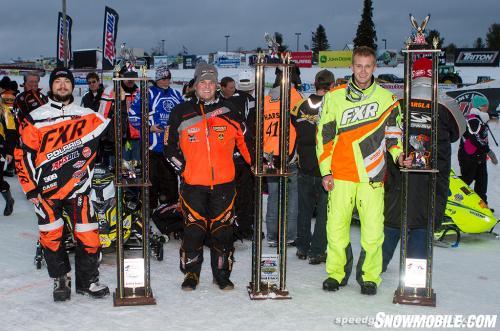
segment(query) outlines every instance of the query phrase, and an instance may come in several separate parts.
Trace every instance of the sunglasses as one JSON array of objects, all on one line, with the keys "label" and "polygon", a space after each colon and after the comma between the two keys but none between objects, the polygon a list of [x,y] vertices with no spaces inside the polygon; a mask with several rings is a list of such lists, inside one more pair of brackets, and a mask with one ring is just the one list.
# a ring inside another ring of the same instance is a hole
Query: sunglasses
[{"label": "sunglasses", "polygon": [[97,80],[91,80],[87,81],[88,84],[91,85],[89,84],[94,84],[98,82]]}]

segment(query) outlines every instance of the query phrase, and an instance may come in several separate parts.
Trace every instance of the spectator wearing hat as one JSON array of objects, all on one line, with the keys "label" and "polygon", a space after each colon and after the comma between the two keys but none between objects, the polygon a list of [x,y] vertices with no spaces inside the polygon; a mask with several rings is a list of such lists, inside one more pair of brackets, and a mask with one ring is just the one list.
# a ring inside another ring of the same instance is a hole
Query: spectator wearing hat
[{"label": "spectator wearing hat", "polygon": [[[465,130],[465,119],[455,100],[443,94],[438,96],[438,119],[437,166],[439,171],[436,180],[435,216],[434,223],[435,228],[439,227],[443,219],[449,191],[449,176],[451,168],[451,143],[456,142]],[[408,177],[408,201],[407,220],[408,228],[407,257],[425,259],[427,255],[427,238],[429,190],[430,174],[409,172]],[[388,265],[392,258],[400,238],[401,218],[401,197],[402,175],[398,165],[388,161],[386,174],[384,204],[384,240],[382,248],[382,270],[386,271]],[[430,59],[423,58],[416,61],[412,69],[411,95],[412,99],[412,107],[424,111],[430,108],[432,104],[432,63]]]},{"label": "spectator wearing hat", "polygon": [[[233,156],[236,170],[235,179],[236,189],[237,193],[235,203],[235,212],[237,217],[235,231],[235,238],[252,240],[253,236],[254,210],[254,178],[249,165],[245,161],[236,148]],[[245,91],[240,89],[240,84],[238,84],[238,89],[236,89],[236,83],[234,79],[230,77],[223,77],[220,82],[221,88],[219,95],[222,99],[225,99],[234,104],[236,112],[240,119],[245,125],[247,130],[245,134],[248,135],[252,142],[255,134],[255,100],[253,96]],[[241,71],[238,77],[238,82],[241,75]],[[243,89],[249,86],[244,84]],[[242,72],[250,72],[250,70],[245,70]]]},{"label": "spectator wearing hat", "polygon": [[489,102],[487,98],[481,95],[474,95],[472,99],[472,107],[467,115],[467,129],[461,139],[458,153],[458,157],[461,173],[461,178],[468,186],[474,182],[474,191],[480,196],[483,201],[487,203],[487,190],[488,182],[487,159],[489,158],[495,166],[498,162],[495,153],[490,149],[488,139],[488,121],[491,119],[488,112],[489,108]]},{"label": "spectator wearing hat", "polygon": [[[297,248],[296,256],[300,259],[309,259],[309,264],[318,264],[326,261],[326,248],[327,244],[326,231],[326,218],[328,194],[323,188],[321,175],[316,154],[316,131],[324,95],[334,86],[335,81],[333,73],[325,69],[318,72],[315,77],[315,86],[316,92],[295,105],[291,113],[291,118],[297,134],[296,140],[298,157],[298,201],[297,234],[296,244]],[[316,209],[316,220],[313,233],[311,236],[311,220]]]},{"label": "spectator wearing hat", "polygon": [[[130,106],[136,98],[139,88],[133,79],[128,80],[124,80],[120,82],[120,109],[122,113],[122,128],[124,128],[123,141],[124,145],[123,156],[124,160],[128,161],[135,160],[140,160],[140,146],[139,142],[140,135],[139,130],[130,124],[129,111]],[[114,86],[110,85],[104,89],[104,92],[102,93],[98,112],[106,118],[112,119],[111,124],[102,138],[102,142],[103,155],[100,161],[111,168],[114,166],[114,146],[115,142],[114,131],[114,92]],[[133,67],[128,67],[124,66],[120,72],[120,77],[125,78],[138,78],[137,72],[133,70]]]},{"label": "spectator wearing hat", "polygon": [[181,288],[187,291],[197,289],[203,258],[203,246],[206,241],[210,246],[212,274],[216,285],[223,290],[232,290],[234,286],[230,279],[232,269],[234,249],[233,234],[235,187],[234,183],[235,173],[233,153],[236,146],[247,164],[251,162],[250,145],[244,134],[245,127],[237,115],[233,104],[217,96],[216,92],[217,82],[217,69],[212,65],[200,63],[195,68],[195,95],[191,100],[177,105],[171,114],[167,131],[169,136],[166,140],[165,155],[168,161],[182,178],[180,199],[184,217],[184,236],[180,250],[180,267],[185,276]]},{"label": "spectator wearing hat", "polygon": [[[149,141],[150,145],[150,178],[152,185],[150,192],[150,206],[151,210],[157,207],[158,203],[162,204],[167,203],[176,203],[178,200],[178,182],[177,175],[174,170],[166,161],[163,155],[165,133],[172,110],[176,106],[184,101],[180,92],[170,87],[171,81],[171,71],[165,66],[161,66],[156,69],[154,85],[148,88],[149,123],[150,129]],[[137,129],[140,129],[141,119],[141,100],[138,96],[134,101],[130,108],[131,122]]]}]

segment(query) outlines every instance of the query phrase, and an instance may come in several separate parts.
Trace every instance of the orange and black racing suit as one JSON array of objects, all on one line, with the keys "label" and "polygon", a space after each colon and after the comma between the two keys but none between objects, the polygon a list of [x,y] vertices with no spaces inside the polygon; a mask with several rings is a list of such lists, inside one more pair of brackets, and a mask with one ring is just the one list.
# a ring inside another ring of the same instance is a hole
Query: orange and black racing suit
[{"label": "orange and black racing suit", "polygon": [[88,108],[83,108],[72,103],[65,105],[49,99],[48,103],[27,114],[21,125],[21,147],[15,149],[16,168],[19,180],[28,199],[39,198],[34,208],[38,218],[40,238],[50,277],[55,278],[68,273],[71,269],[68,257],[64,247],[63,231],[64,227],[63,211],[72,222],[77,244],[75,258],[76,281],[77,287],[86,288],[98,277],[98,259],[100,246],[98,232],[98,226],[88,197],[99,138],[110,121]]},{"label": "orange and black racing suit", "polygon": [[233,230],[235,190],[235,168],[233,160],[233,153],[236,146],[247,163],[252,162],[249,150],[249,134],[245,135],[246,128],[237,115],[231,103],[221,99],[217,99],[210,103],[204,103],[194,98],[175,107],[171,114],[166,136],[165,153],[167,160],[182,177],[180,197],[185,221],[183,241],[180,250],[180,265],[183,272],[194,272],[199,276],[203,259],[203,247],[206,237],[210,240],[212,271],[215,278],[229,278],[233,259]]}]

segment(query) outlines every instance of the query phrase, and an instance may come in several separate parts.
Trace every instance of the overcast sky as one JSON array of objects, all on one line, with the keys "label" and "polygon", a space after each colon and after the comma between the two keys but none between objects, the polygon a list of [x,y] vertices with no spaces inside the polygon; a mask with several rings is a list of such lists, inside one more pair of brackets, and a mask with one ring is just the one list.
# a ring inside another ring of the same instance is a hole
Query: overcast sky
[{"label": "overcast sky", "polygon": [[[285,43],[292,49],[296,48],[296,32],[300,32],[300,49],[304,50],[304,44],[310,46],[311,34],[321,23],[325,28],[331,49],[341,49],[354,38],[363,8],[363,0],[280,0],[255,1],[227,0],[105,0],[67,0],[67,12],[73,19],[73,49],[102,47],[102,33],[105,4],[113,8],[120,14],[117,47],[124,41],[130,47],[144,48],[148,53],[164,39],[167,54],[175,54],[182,50],[183,44],[191,54],[205,54],[219,50],[225,51],[225,35],[229,35],[229,49],[265,47],[264,33],[277,31],[283,34]],[[387,39],[387,48],[400,48],[410,32],[408,13],[412,13],[420,22],[429,12],[432,16],[427,29],[437,29],[445,39],[445,45],[453,41],[458,47],[470,46],[478,36],[484,39],[490,25],[494,23],[500,23],[500,0],[374,0],[374,20],[380,49],[384,47],[381,39]],[[31,58],[41,56],[55,56],[57,12],[61,9],[62,0],[2,0],[0,24],[0,61],[6,61],[12,58]]]}]

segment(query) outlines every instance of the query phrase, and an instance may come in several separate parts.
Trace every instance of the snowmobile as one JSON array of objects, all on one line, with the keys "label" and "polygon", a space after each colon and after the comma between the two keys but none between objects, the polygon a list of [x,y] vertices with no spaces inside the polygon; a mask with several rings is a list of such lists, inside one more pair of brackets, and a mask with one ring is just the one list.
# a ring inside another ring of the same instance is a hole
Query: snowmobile
[{"label": "snowmobile", "polygon": [[[483,200],[466,184],[451,169],[450,176],[449,193],[445,213],[445,218],[440,226],[434,233],[435,242],[439,246],[447,246],[458,247],[461,237],[461,232],[466,233],[481,233],[492,232],[498,221],[491,210]],[[450,242],[451,236],[456,238],[454,242]]]},{"label": "snowmobile", "polygon": [[[114,251],[114,244],[117,238],[117,224],[116,203],[114,181],[114,174],[107,169],[97,165],[94,170],[94,175],[92,181],[92,189],[90,196],[98,221],[101,246],[104,251]],[[123,196],[123,211],[124,215],[123,222],[123,236],[124,248],[132,250],[142,246],[142,223],[140,212],[140,204],[139,191],[129,188]],[[159,261],[163,260],[163,244],[165,241],[159,235],[151,234],[149,242],[152,249],[152,255]],[[132,169],[133,176],[136,176],[136,169]]]},{"label": "snowmobile", "polygon": [[[94,170],[94,175],[92,179],[92,189],[90,193],[90,199],[94,208],[95,214],[97,218],[99,226],[99,234],[101,246],[104,249],[111,247],[113,242],[116,240],[116,204],[114,182],[114,174],[109,171],[105,168],[97,165]],[[132,221],[132,213],[128,213],[123,224],[124,242],[126,242],[130,236]],[[125,204],[127,205],[127,200]]]}]

